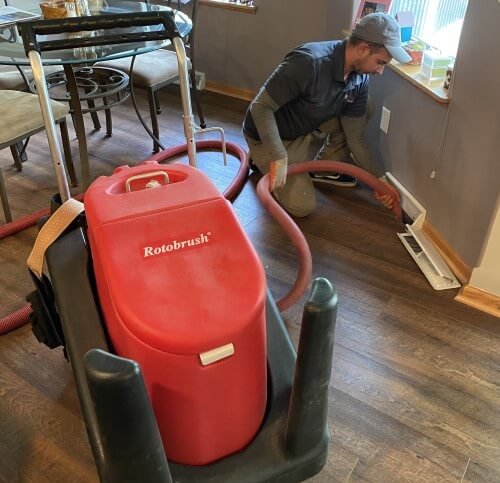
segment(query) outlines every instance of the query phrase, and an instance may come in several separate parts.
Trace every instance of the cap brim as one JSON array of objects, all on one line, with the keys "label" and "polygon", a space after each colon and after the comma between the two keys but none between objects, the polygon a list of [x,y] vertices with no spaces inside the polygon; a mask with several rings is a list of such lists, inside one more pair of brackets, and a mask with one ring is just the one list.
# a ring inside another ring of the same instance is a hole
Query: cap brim
[{"label": "cap brim", "polygon": [[411,56],[400,46],[389,46],[385,45],[385,47],[391,56],[397,61],[401,63],[407,63],[411,61]]}]

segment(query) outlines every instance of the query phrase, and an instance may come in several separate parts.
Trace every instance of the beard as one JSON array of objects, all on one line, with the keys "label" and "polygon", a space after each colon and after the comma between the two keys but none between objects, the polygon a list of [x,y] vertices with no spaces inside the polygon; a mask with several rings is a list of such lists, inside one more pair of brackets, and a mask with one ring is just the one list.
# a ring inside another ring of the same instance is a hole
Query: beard
[{"label": "beard", "polygon": [[353,66],[353,71],[357,73],[357,74],[361,74],[363,73],[361,69],[362,69],[362,61],[358,59],[354,61]]}]

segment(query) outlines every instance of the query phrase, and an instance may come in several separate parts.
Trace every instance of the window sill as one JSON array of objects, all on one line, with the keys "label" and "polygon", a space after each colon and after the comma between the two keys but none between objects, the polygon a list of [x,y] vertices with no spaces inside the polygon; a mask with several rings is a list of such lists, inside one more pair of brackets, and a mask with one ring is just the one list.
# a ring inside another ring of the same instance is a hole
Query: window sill
[{"label": "window sill", "polygon": [[450,100],[448,90],[444,89],[443,84],[443,79],[428,81],[421,76],[420,70],[420,66],[414,66],[401,64],[393,60],[386,66],[408,81],[420,90],[427,94],[439,103],[445,105],[449,104]]},{"label": "window sill", "polygon": [[200,0],[200,4],[203,5],[225,9],[242,12],[255,14],[257,10],[257,6],[249,6],[245,4],[230,2],[227,0]]}]

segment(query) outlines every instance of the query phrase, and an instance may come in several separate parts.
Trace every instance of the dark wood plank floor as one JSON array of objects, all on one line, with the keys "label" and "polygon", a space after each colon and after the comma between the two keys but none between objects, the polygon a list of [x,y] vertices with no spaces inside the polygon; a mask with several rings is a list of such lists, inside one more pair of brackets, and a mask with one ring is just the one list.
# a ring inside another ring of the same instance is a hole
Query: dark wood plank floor
[{"label": "dark wood plank floor", "polygon": [[[395,235],[403,227],[362,188],[318,188],[318,207],[316,213],[298,222],[313,249],[314,275],[331,278],[339,293],[339,311],[330,392],[329,422],[331,437],[328,465],[313,482],[358,481],[389,482],[500,481],[499,354],[499,321],[453,301],[455,291],[434,292]],[[71,372],[59,349],[52,351],[36,342],[27,326],[0,338],[0,482],[95,482],[97,477],[82,420]],[[259,176],[253,174],[233,206],[263,260],[272,294],[279,299],[290,287],[296,274],[296,261],[292,245],[260,206],[254,190]],[[13,169],[8,149],[0,153],[0,160],[15,217],[44,207],[55,188],[45,136],[41,133],[30,141],[29,157],[22,173]],[[150,142],[128,104],[114,110],[115,135],[110,139],[89,129],[89,145],[93,175],[108,174],[118,165],[138,162],[150,154]],[[23,298],[32,288],[24,266],[35,236],[34,228],[0,241],[0,298],[3,316],[23,305]],[[223,125],[228,139],[244,144],[239,128],[246,104],[206,93],[202,98],[209,125]],[[160,117],[163,142],[169,147],[182,142],[182,126],[176,89],[162,92],[163,113]],[[222,189],[236,172],[237,163],[233,158],[225,169],[220,154],[200,153],[200,165]],[[295,343],[300,329],[301,304],[283,315]],[[148,118],[145,98],[140,96],[141,111]]]}]

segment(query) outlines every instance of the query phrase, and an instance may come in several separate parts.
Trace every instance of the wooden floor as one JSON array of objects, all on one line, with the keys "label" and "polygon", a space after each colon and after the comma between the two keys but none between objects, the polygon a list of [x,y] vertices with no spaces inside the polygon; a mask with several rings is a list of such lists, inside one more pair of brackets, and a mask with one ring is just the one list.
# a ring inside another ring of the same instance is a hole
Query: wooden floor
[{"label": "wooden floor", "polygon": [[[499,320],[453,301],[455,291],[434,292],[395,235],[404,228],[373,200],[367,189],[323,187],[317,190],[318,206],[316,213],[298,222],[313,249],[314,275],[331,278],[339,293],[339,308],[330,392],[329,423],[331,438],[328,464],[313,482],[360,481],[389,482],[500,481],[499,352]],[[0,338],[0,482],[95,482],[97,478],[70,370],[59,349],[53,351],[37,343],[27,326]],[[265,265],[271,292],[278,299],[290,288],[296,273],[296,258],[290,242],[260,206],[254,190],[259,176],[253,174],[233,206]],[[0,153],[0,162],[16,218],[46,206],[55,185],[44,134],[35,136],[29,144],[29,159],[22,173],[12,167],[8,149]],[[128,104],[114,110],[115,135],[108,140],[102,131],[92,133],[89,125],[89,145],[93,174],[109,174],[118,165],[140,161],[150,154],[150,142]],[[3,316],[22,306],[25,295],[32,289],[24,264],[34,240],[35,228],[0,241],[0,299]],[[245,104],[204,93],[203,102],[209,125],[223,125],[229,140],[244,143],[240,130]],[[162,92],[163,113],[160,117],[163,142],[169,147],[183,142],[177,91]],[[200,167],[211,175],[221,189],[234,176],[237,164],[233,158],[225,169],[219,154],[201,153]],[[292,337],[296,343],[300,327],[301,304],[283,314]],[[146,100],[141,96],[140,106],[147,119]]]}]

